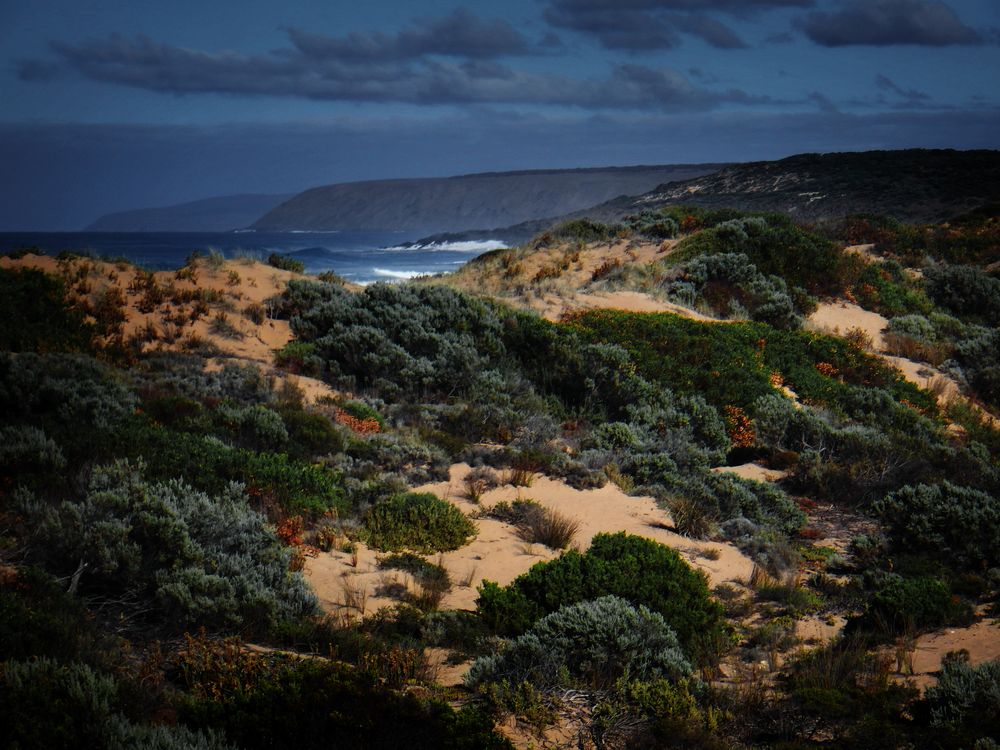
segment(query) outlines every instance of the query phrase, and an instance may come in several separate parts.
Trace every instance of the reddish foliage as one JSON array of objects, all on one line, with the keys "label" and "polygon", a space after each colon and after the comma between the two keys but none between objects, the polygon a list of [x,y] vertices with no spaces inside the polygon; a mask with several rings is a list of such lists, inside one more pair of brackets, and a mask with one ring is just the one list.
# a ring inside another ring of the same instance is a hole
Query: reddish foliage
[{"label": "reddish foliage", "polygon": [[756,436],[750,419],[741,407],[728,405],[724,408],[728,434],[734,447],[752,447],[756,441]]}]

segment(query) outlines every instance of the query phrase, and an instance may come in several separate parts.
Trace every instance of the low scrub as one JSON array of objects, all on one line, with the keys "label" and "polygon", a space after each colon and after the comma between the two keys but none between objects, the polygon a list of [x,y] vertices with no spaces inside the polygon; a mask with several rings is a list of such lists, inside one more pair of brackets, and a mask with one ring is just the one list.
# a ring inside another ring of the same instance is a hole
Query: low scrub
[{"label": "low scrub", "polygon": [[676,633],[682,645],[689,654],[698,652],[698,644],[723,631],[721,606],[711,599],[704,575],[694,570],[673,550],[661,544],[641,537],[619,533],[595,535],[590,548],[584,553],[569,551],[552,561],[538,564],[505,588],[486,580],[481,587],[478,605],[479,613],[493,629],[502,634],[517,635],[528,631],[534,622],[562,606],[610,595],[622,597],[636,606],[644,606],[659,614]]},{"label": "low scrub", "polygon": [[478,533],[475,525],[454,505],[430,493],[407,493],[394,496],[374,506],[365,517],[364,528],[364,540],[373,548],[384,551],[398,551],[406,549],[428,553],[458,549],[468,543]]},{"label": "low scrub", "polygon": [[636,607],[620,597],[606,596],[598,599],[565,606],[537,621],[528,632],[512,641],[499,654],[480,658],[473,664],[466,677],[466,684],[475,688],[491,683],[518,685],[526,681],[539,688],[563,687],[610,688],[620,679],[647,680],[660,678],[677,679],[691,673],[691,667],[680,647],[676,636],[662,616],[642,606]]}]

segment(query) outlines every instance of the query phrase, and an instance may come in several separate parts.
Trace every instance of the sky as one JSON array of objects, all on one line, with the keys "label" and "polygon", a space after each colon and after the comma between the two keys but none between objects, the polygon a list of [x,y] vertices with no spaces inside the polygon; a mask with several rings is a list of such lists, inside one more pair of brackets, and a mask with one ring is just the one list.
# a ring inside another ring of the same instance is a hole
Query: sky
[{"label": "sky", "polygon": [[509,0],[489,3],[442,0],[286,0],[0,0],[0,230],[74,230],[109,212],[239,193],[288,193],[335,182],[524,169],[743,161],[781,158],[795,153],[919,147],[1000,148],[1000,3],[996,0]]}]

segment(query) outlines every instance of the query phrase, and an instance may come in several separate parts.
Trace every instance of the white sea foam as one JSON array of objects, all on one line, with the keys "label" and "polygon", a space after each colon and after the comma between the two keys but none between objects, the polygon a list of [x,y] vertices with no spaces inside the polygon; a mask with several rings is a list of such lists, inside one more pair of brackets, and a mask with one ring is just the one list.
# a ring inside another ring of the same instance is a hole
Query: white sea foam
[{"label": "white sea foam", "polygon": [[374,275],[396,279],[407,280],[429,275],[431,274],[426,271],[407,270],[401,271],[378,268],[373,268]]},{"label": "white sea foam", "polygon": [[494,250],[508,247],[508,243],[498,240],[473,241],[438,242],[421,245],[397,246],[385,248],[386,250],[399,251],[449,252],[462,252],[478,254]]}]

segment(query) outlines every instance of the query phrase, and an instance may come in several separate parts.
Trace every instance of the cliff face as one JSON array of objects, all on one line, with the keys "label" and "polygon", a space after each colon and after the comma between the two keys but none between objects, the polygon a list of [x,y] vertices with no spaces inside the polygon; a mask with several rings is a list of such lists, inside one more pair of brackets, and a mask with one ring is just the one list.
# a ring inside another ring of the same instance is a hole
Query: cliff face
[{"label": "cliff face", "polygon": [[289,194],[270,195],[246,194],[211,198],[165,207],[130,210],[104,215],[85,228],[85,231],[106,232],[184,231],[198,232],[226,231],[246,227],[262,215],[289,198]]},{"label": "cliff face", "polygon": [[448,178],[388,180],[338,184],[314,188],[293,197],[265,215],[253,224],[254,229],[279,231],[288,230],[408,230],[439,232],[502,227],[530,220],[562,215],[620,196],[641,194],[662,183],[699,177],[717,171],[722,165],[711,164],[475,174]]}]

